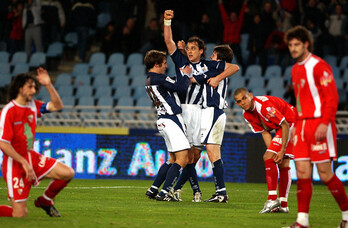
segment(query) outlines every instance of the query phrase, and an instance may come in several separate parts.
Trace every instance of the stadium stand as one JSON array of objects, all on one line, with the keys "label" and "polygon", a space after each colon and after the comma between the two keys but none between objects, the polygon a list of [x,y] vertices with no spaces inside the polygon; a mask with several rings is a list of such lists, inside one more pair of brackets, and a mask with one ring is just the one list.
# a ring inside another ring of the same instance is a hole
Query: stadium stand
[{"label": "stadium stand", "polygon": [[27,63],[28,59],[28,57],[26,53],[24,52],[15,52],[12,57],[11,60],[10,64],[13,66],[17,64],[22,64]]},{"label": "stadium stand", "polygon": [[123,53],[122,53],[116,52],[118,53],[114,53],[109,56],[107,64],[108,67],[112,67],[116,65],[123,65],[125,61],[125,58]]},{"label": "stadium stand", "polygon": [[105,53],[100,52],[96,52],[92,54],[91,55],[88,63],[90,67],[94,67],[98,65],[102,65],[106,64],[106,57]]},{"label": "stadium stand", "polygon": [[10,55],[8,52],[4,51],[0,51],[0,63],[9,63],[9,59]]},{"label": "stadium stand", "polygon": [[110,77],[114,78],[120,75],[126,75],[127,73],[127,69],[126,65],[122,64],[123,65],[118,65],[112,66],[112,67],[109,74]]},{"label": "stadium stand", "polygon": [[249,78],[251,78],[253,76],[260,76],[261,78],[262,74],[262,69],[260,65],[259,65],[253,64],[255,65],[249,65],[246,69],[244,76],[244,77]]},{"label": "stadium stand", "polygon": [[28,63],[30,68],[36,68],[40,66],[45,66],[46,62],[46,54],[42,52],[36,52],[32,54],[30,58],[29,63]]},{"label": "stadium stand", "polygon": [[143,63],[143,55],[140,53],[133,53],[129,55],[127,60],[126,65],[129,68],[133,67],[131,66],[142,65]]}]

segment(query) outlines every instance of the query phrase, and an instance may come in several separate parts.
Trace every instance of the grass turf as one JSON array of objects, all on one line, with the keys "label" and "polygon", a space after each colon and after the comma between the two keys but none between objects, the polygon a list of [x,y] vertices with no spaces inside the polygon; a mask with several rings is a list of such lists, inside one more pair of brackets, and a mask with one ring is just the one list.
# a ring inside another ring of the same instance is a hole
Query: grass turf
[{"label": "grass turf", "polygon": [[[87,227],[177,227],[181,226],[190,227],[280,227],[292,224],[296,219],[297,210],[296,193],[296,186],[292,185],[289,196],[289,214],[258,214],[267,198],[267,189],[266,184],[234,183],[226,183],[230,203],[225,204],[211,203],[192,203],[192,191],[188,183],[184,186],[182,198],[184,202],[159,202],[145,198],[145,192],[152,182],[141,180],[81,180],[75,179],[57,196],[55,205],[63,217],[55,218],[48,217],[43,210],[35,207],[33,202],[37,196],[41,195],[48,183],[47,179],[36,188],[32,188],[28,202],[28,216],[24,218],[0,218],[0,227]],[[341,219],[341,213],[335,201],[325,185],[314,185],[310,214],[310,221],[311,227],[337,227]],[[204,200],[208,198],[214,193],[214,184],[209,182],[200,182]],[[1,180],[0,185],[0,205],[8,204],[6,184]]]}]

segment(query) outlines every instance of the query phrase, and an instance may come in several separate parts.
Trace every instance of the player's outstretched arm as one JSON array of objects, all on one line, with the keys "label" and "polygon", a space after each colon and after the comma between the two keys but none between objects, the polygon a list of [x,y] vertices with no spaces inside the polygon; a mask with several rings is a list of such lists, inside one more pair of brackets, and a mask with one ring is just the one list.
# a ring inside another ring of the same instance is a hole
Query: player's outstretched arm
[{"label": "player's outstretched arm", "polygon": [[19,154],[16,151],[11,144],[6,142],[0,141],[0,148],[5,154],[21,164],[22,164],[24,171],[25,169],[26,174],[26,178],[30,181],[32,181],[33,180],[35,176],[34,171],[33,169],[25,159]]},{"label": "player's outstretched arm", "polygon": [[218,85],[220,81],[234,74],[240,70],[239,66],[235,64],[227,63],[226,62],[226,66],[224,71],[215,77],[209,78],[207,82],[208,82],[209,85],[215,89]]},{"label": "player's outstretched arm", "polygon": [[51,100],[51,102],[49,102],[47,107],[48,111],[57,111],[62,109],[63,107],[63,103],[58,93],[52,84],[51,81],[48,71],[41,67],[37,69],[37,78],[40,84],[46,88],[49,93]]},{"label": "player's outstretched arm", "polygon": [[168,51],[170,55],[176,50],[176,46],[174,41],[173,40],[171,25],[171,21],[174,17],[174,11],[172,10],[166,10],[164,13],[164,40]]}]

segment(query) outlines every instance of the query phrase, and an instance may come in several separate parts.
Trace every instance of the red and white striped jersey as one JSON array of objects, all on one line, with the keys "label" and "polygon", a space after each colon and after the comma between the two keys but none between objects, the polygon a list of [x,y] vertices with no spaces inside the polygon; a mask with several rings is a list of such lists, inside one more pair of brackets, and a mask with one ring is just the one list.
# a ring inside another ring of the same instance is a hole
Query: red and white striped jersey
[{"label": "red and white striped jersey", "polygon": [[245,110],[243,113],[244,118],[253,132],[258,133],[265,131],[263,130],[270,131],[276,129],[276,130],[281,128],[281,124],[285,119],[289,124],[295,122],[296,118],[296,112],[295,108],[280,98],[272,96],[256,96],[253,98],[254,102],[254,109],[250,112]]},{"label": "red and white striped jersey", "polygon": [[296,104],[298,119],[317,118],[322,118],[322,123],[327,124],[335,119],[339,99],[337,89],[331,67],[323,60],[317,56],[311,54],[303,61],[295,64],[292,69],[292,79],[296,100]]},{"label": "red and white striped jersey", "polygon": [[34,100],[28,102],[25,106],[17,104],[13,99],[2,109],[0,119],[0,141],[8,142],[13,146],[16,152],[23,156],[26,156],[29,149],[32,149],[35,136],[35,133],[37,118],[41,117],[41,110],[44,103],[40,101]]}]

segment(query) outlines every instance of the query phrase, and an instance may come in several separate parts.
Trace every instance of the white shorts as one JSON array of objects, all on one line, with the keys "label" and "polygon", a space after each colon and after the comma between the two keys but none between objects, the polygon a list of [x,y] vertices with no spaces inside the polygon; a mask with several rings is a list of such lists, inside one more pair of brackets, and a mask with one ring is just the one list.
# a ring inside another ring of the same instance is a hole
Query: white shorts
[{"label": "white shorts", "polygon": [[172,118],[161,118],[157,120],[157,127],[160,133],[164,139],[168,152],[176,152],[188,149],[190,149],[190,145],[186,135],[185,128],[182,116],[179,114],[180,115],[172,116]]},{"label": "white shorts", "polygon": [[203,146],[201,143],[201,132],[200,134],[201,126],[201,113],[202,111],[201,106],[197,105],[187,104],[181,104],[182,110],[182,116],[187,129],[187,136],[191,146],[194,146],[198,148],[203,148]]},{"label": "white shorts", "polygon": [[223,139],[226,121],[226,114],[221,109],[217,109],[213,107],[209,107],[202,110],[201,134],[201,142],[204,144],[216,144],[221,145]]}]

